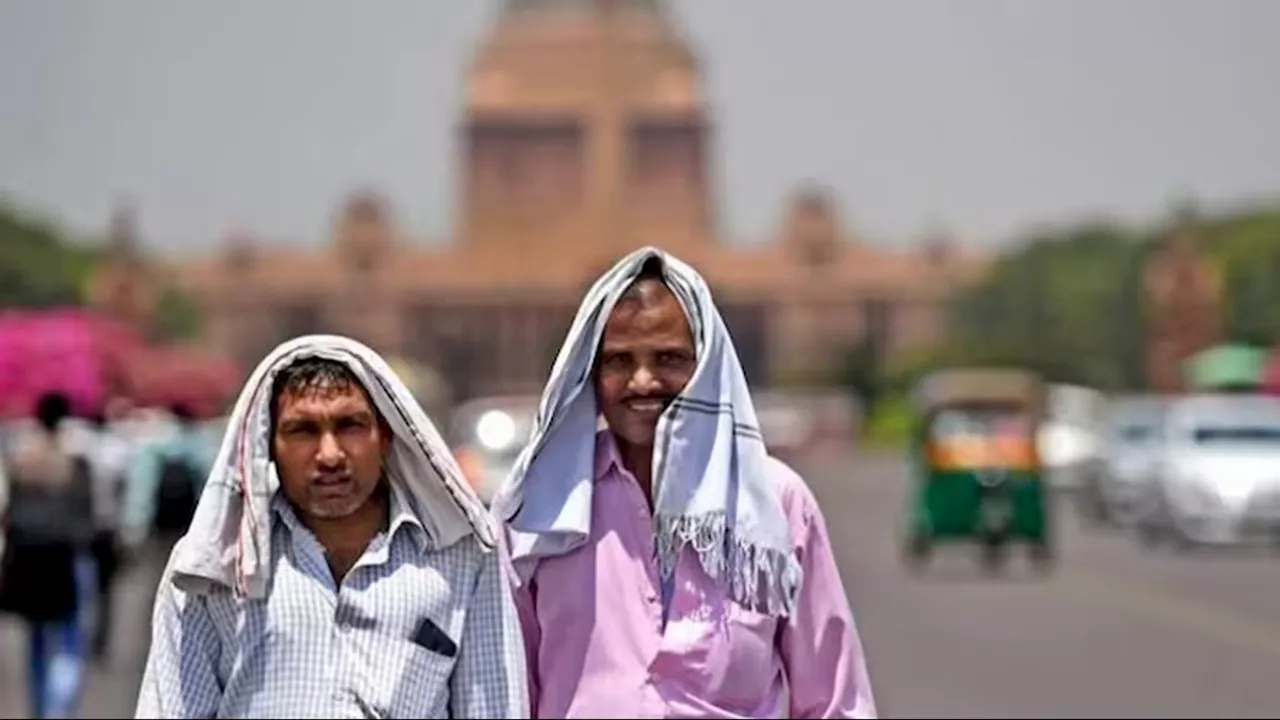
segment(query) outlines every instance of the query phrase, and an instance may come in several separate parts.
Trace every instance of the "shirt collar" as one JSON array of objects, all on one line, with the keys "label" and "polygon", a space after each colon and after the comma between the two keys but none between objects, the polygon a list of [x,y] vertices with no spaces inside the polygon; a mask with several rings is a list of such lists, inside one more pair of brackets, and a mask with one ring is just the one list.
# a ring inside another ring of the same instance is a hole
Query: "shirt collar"
[{"label": "shirt collar", "polygon": [[390,482],[390,491],[388,537],[392,539],[402,526],[411,534],[420,552],[425,552],[428,548],[428,537],[426,529],[421,520],[415,513],[403,490],[398,483]]},{"label": "shirt collar", "polygon": [[594,479],[598,481],[603,479],[613,472],[621,471],[623,467],[621,456],[615,439],[611,431],[606,428],[598,431],[596,437]]}]

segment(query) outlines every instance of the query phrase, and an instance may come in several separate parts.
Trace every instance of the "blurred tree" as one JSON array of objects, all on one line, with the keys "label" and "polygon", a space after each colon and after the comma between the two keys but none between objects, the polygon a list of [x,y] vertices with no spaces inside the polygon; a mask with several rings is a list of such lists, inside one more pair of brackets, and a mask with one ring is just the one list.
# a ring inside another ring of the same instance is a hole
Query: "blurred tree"
[{"label": "blurred tree", "polygon": [[[105,257],[104,250],[69,234],[13,204],[0,201],[0,307],[44,307],[85,304],[90,279]],[[194,300],[179,288],[170,286],[162,294],[149,331],[156,340],[167,341],[191,339],[199,333],[199,312]]]},{"label": "blurred tree", "polygon": [[840,384],[860,401],[864,414],[871,414],[886,384],[881,354],[873,341],[866,339],[848,348],[845,352],[840,372]]},{"label": "blurred tree", "polygon": [[1000,260],[987,280],[952,303],[954,342],[947,355],[952,363],[1021,365],[1039,371],[1053,381],[1083,383],[1106,388],[1121,388],[1129,381],[1126,359],[1132,350],[1125,340],[1141,329],[1140,307],[1133,307],[1131,286],[1141,244],[1132,233],[1113,225],[1095,222],[1059,231],[1043,231],[1029,237],[1017,249]]},{"label": "blurred tree", "polygon": [[1213,221],[1207,232],[1210,251],[1224,280],[1227,339],[1269,347],[1280,340],[1280,208],[1226,215]]},{"label": "blurred tree", "polygon": [[12,204],[0,201],[0,307],[41,307],[81,303],[88,279],[99,254],[97,250],[74,240],[49,223],[19,209]]},{"label": "blurred tree", "polygon": [[[1142,274],[1154,241],[1174,223],[1185,220],[1188,206],[1184,203],[1174,207],[1167,222],[1148,229],[1130,229],[1102,221],[1031,234],[997,263],[987,279],[952,302],[952,342],[929,364],[1017,364],[1037,370],[1053,381],[1081,383],[1109,390],[1142,388],[1144,380],[1145,296]],[[1263,207],[1209,214],[1196,210],[1196,220],[1225,289],[1225,320],[1229,339],[1269,346],[1280,340],[1280,208]]]},{"label": "blurred tree", "polygon": [[169,285],[160,293],[149,332],[152,339],[163,343],[188,340],[198,337],[201,328],[199,308],[193,297],[179,288]]}]

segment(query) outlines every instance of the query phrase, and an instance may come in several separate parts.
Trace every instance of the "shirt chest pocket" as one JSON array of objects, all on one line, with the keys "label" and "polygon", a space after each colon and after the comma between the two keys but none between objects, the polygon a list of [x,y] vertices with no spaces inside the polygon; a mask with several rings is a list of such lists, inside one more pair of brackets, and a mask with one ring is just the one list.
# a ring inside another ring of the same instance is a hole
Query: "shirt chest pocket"
[{"label": "shirt chest pocket", "polygon": [[399,718],[418,718],[447,717],[450,682],[456,662],[456,656],[449,656],[423,647],[415,642],[382,635],[375,646],[370,648],[367,659],[365,681],[369,691],[368,695],[384,717]]},{"label": "shirt chest pocket", "polygon": [[774,664],[775,656],[775,638],[777,630],[777,620],[768,615],[747,609],[734,602],[728,602],[723,622],[728,677],[757,678],[767,682],[767,674]]},{"label": "shirt chest pocket", "polygon": [[685,664],[699,678],[698,683],[702,690],[713,689],[713,694],[738,708],[750,708],[758,695],[766,691],[773,679],[776,662],[775,638],[778,626],[776,618],[746,609],[726,598],[717,598],[707,602],[697,611],[669,625],[667,635],[668,646],[676,645],[670,639],[678,633],[683,639],[678,645]]}]

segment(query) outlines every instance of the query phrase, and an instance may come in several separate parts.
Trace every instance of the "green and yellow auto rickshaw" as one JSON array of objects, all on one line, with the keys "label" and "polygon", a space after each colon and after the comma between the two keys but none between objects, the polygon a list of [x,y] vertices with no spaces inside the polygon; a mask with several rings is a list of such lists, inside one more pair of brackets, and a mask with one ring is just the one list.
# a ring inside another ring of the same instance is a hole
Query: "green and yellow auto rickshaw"
[{"label": "green and yellow auto rickshaw", "polygon": [[1050,496],[1037,445],[1037,435],[1046,406],[1047,387],[1039,376],[1025,370],[997,368],[969,368],[938,371],[924,378],[917,388],[917,416],[911,444],[913,484],[908,493],[906,556],[909,563],[924,564],[938,543],[970,542],[978,544],[984,565],[993,570],[1004,565],[1011,544],[1025,545],[1034,564],[1046,568],[1053,559],[1050,518]]}]

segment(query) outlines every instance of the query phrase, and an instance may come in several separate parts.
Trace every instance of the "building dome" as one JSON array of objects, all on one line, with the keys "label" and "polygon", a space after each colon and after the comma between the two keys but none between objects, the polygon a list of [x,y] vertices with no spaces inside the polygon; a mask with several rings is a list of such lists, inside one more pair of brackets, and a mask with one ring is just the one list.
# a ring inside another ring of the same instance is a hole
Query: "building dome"
[{"label": "building dome", "polygon": [[602,12],[613,11],[661,13],[664,9],[664,3],[660,0],[505,0],[504,11],[509,14],[531,14],[573,11],[582,12]]}]

